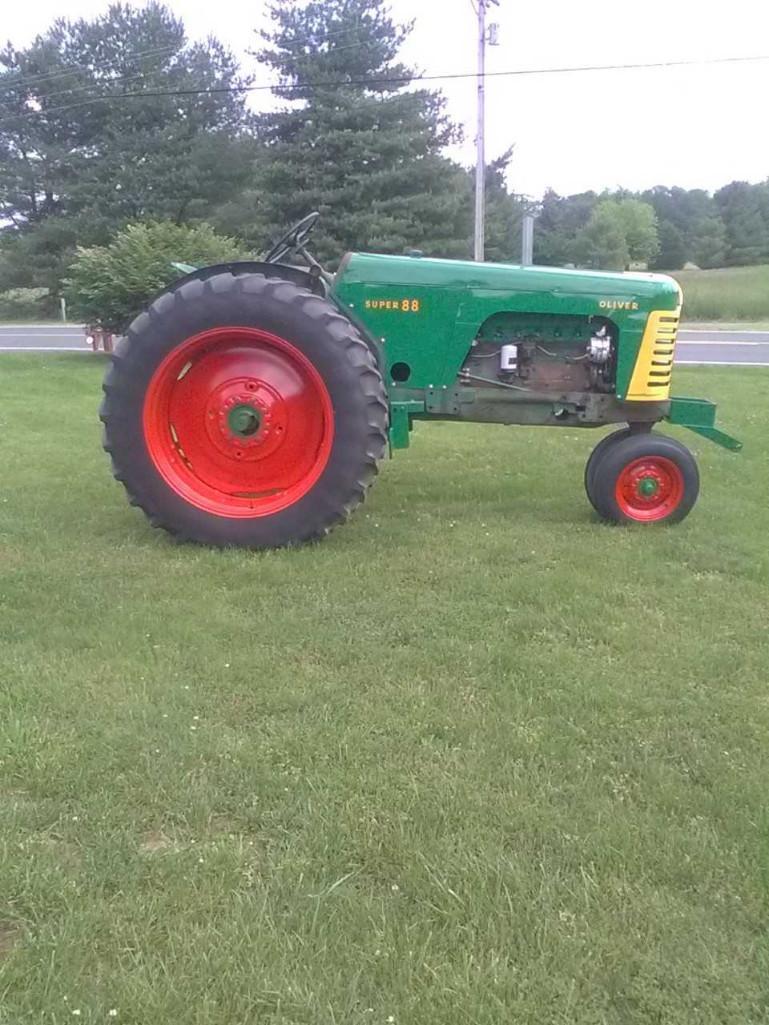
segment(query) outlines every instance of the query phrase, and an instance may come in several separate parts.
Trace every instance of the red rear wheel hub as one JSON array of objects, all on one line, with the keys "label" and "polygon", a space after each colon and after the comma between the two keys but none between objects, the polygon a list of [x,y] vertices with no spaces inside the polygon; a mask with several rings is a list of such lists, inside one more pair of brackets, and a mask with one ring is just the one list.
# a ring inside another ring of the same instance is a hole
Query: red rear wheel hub
[{"label": "red rear wheel hub", "polygon": [[632,461],[623,468],[616,482],[615,497],[620,510],[629,519],[646,522],[665,519],[677,509],[684,496],[685,484],[681,469],[673,460],[661,456],[651,456]]},{"label": "red rear wheel hub", "polygon": [[224,517],[255,517],[276,513],[300,500],[318,481],[328,462],[333,440],[333,408],[327,388],[312,362],[288,340],[251,327],[215,328],[192,337],[170,353],[153,374],[144,402],[143,425],[147,450],[157,470],[172,489],[197,508]]}]

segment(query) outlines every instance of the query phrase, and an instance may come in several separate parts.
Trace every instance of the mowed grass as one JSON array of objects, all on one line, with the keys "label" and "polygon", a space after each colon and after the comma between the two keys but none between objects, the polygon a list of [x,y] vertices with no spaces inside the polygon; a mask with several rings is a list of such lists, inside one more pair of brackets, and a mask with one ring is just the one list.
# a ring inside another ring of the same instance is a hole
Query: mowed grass
[{"label": "mowed grass", "polygon": [[683,318],[687,321],[697,320],[708,321],[753,321],[764,327],[769,318],[769,265],[705,270],[677,271],[672,274],[681,284],[684,294]]},{"label": "mowed grass", "polygon": [[322,545],[274,553],[218,552],[175,544],[148,526],[110,477],[96,418],[102,362],[95,356],[4,356],[0,362],[0,848],[0,1020],[5,1024],[113,1021],[142,1025],[560,1023],[743,1025],[769,1021],[769,491],[768,374],[760,370],[678,370],[675,391],[720,399],[723,424],[746,441],[739,457],[683,433],[700,458],[704,494],[690,518],[676,528],[623,530],[596,523],[582,491],[583,465],[597,433],[434,424],[417,426],[411,448],[386,465],[366,507]]}]

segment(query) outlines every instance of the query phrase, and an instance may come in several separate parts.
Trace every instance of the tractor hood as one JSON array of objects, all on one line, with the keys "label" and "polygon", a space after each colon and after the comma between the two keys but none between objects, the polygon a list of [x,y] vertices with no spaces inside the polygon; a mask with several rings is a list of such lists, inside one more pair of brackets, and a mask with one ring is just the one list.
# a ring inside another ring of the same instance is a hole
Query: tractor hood
[{"label": "tractor hood", "polygon": [[360,253],[348,253],[343,259],[336,277],[335,290],[339,292],[352,285],[468,289],[472,291],[544,293],[555,297],[559,295],[598,297],[604,310],[633,309],[634,302],[645,308],[674,310],[680,305],[681,293],[676,281],[668,276],[649,273],[614,273],[598,271],[437,259],[414,256],[388,256]]}]

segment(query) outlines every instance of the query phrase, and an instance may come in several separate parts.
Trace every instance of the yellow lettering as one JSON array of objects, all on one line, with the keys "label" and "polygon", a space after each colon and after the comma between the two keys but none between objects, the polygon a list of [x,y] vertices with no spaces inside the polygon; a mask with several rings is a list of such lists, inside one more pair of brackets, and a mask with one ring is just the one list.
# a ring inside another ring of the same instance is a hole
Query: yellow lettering
[{"label": "yellow lettering", "polygon": [[[417,313],[421,312],[421,300],[415,299],[405,298],[403,299],[366,299],[364,303],[364,308],[368,310],[391,310],[406,313]],[[604,307],[609,303],[605,299],[600,305]]]}]

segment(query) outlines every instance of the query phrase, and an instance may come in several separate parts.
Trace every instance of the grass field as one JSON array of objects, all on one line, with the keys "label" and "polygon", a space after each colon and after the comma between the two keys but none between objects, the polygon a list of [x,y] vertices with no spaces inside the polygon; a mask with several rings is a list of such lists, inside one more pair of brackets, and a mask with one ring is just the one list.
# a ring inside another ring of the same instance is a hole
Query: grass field
[{"label": "grass field", "polygon": [[321,546],[261,555],[175,546],[147,525],[109,476],[96,421],[101,363],[95,356],[3,356],[0,363],[0,1018],[3,1025],[115,1022],[136,1025],[385,1025],[519,1025],[742,1025],[769,1021],[769,629],[768,374],[760,370],[677,371],[677,392],[718,398],[724,425],[747,443],[739,457],[685,434],[700,458],[704,493],[690,520],[671,530],[621,530],[596,523],[582,492],[582,467],[597,434],[436,424],[417,427],[412,448],[386,465],[365,509]]},{"label": "grass field", "polygon": [[697,320],[710,321],[745,321],[764,322],[769,321],[769,265],[748,267],[738,267],[709,270],[677,271],[672,274],[680,283],[684,292],[684,320],[689,321]]}]

